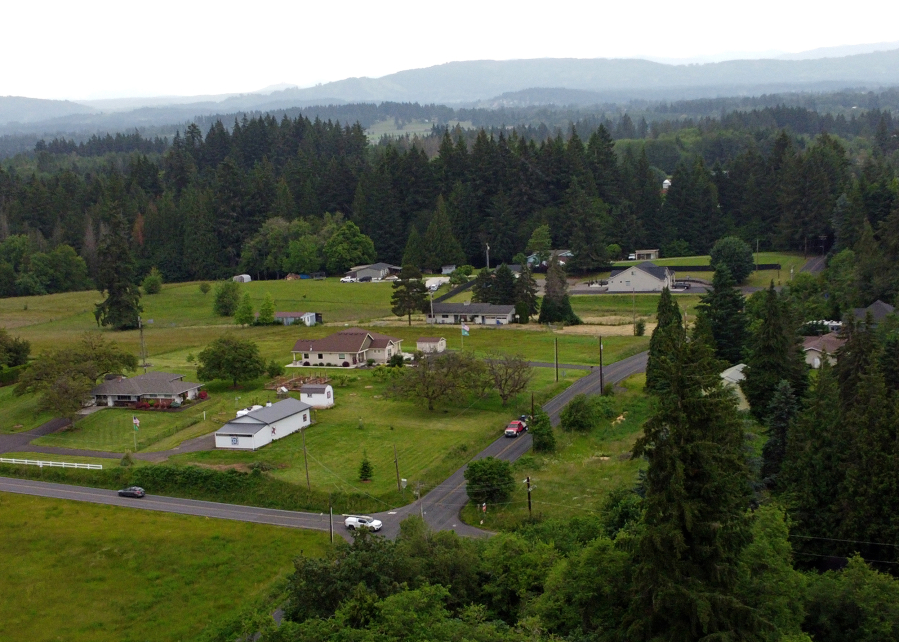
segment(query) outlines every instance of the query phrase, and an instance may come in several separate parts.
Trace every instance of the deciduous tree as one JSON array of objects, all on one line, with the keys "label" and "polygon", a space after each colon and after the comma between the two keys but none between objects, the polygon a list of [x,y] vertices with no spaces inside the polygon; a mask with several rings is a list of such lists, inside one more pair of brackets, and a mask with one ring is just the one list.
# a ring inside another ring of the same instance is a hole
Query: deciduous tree
[{"label": "deciduous tree", "polygon": [[247,381],[255,379],[263,375],[266,370],[266,364],[260,355],[258,347],[254,342],[227,335],[213,341],[202,351],[197,356],[198,365],[197,376],[204,381],[219,379],[231,380],[235,389],[240,381]]}]

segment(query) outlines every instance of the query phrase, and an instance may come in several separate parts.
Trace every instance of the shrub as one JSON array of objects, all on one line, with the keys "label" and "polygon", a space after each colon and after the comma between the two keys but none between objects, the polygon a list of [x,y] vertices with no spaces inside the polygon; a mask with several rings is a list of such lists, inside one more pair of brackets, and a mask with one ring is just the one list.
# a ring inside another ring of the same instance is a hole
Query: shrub
[{"label": "shrub", "polygon": [[584,394],[577,394],[561,412],[561,426],[564,431],[586,432],[592,429],[598,423],[600,416],[595,401]]},{"label": "shrub", "polygon": [[121,467],[130,467],[134,465],[134,462],[130,451],[126,451],[119,463]]},{"label": "shrub", "polygon": [[359,470],[359,481],[371,481],[373,474],[373,467],[371,463],[367,458],[367,454],[364,450],[363,454],[363,458]]},{"label": "shrub", "polygon": [[233,281],[224,281],[219,283],[216,287],[213,306],[216,314],[224,317],[233,316],[240,302],[240,288],[238,283]]},{"label": "shrub", "polygon": [[150,295],[157,294],[161,291],[161,287],[163,283],[163,279],[161,274],[156,267],[153,267],[148,275],[142,280],[142,288],[145,294]]},{"label": "shrub", "polygon": [[731,236],[720,239],[714,245],[710,253],[710,263],[717,271],[722,265],[728,268],[735,282],[739,284],[744,282],[754,269],[754,263],[752,250],[750,246],[740,238]]},{"label": "shrub", "polygon": [[637,321],[635,325],[634,332],[635,336],[645,336],[646,324],[645,320],[642,319]]},{"label": "shrub", "polygon": [[211,289],[211,285],[207,282],[203,282],[199,284],[199,288],[202,294],[206,295]]},{"label": "shrub", "polygon": [[510,498],[514,487],[514,482],[511,466],[508,462],[491,457],[471,462],[466,469],[464,475],[467,483],[466,489],[469,499],[478,504],[488,502],[492,503],[503,502]]},{"label": "shrub", "polygon": [[303,366],[309,366],[311,365],[309,361],[304,361],[303,364]]},{"label": "shrub", "polygon": [[533,439],[533,449],[537,452],[554,452],[556,447],[556,442],[549,416],[542,410],[537,410],[532,420],[529,428]]},{"label": "shrub", "polygon": [[271,378],[282,376],[285,371],[285,367],[273,359],[268,363],[266,371],[267,375]]},{"label": "shrub", "polygon": [[198,393],[198,397],[202,400],[204,400],[208,398],[208,394],[206,390],[202,390]]},{"label": "shrub", "polygon": [[344,367],[348,367],[350,366],[349,362],[345,361],[341,364],[343,368]]},{"label": "shrub", "polygon": [[388,362],[388,367],[404,367],[404,359],[402,354],[397,353],[390,358]]}]

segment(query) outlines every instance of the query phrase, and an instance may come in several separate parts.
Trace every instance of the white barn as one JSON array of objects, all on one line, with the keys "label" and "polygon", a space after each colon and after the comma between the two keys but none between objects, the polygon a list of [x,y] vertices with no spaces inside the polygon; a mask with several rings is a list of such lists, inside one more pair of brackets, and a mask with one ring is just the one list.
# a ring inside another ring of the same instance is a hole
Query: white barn
[{"label": "white barn", "polygon": [[331,408],[334,404],[334,397],[332,385],[326,384],[306,384],[301,386],[300,391],[300,395],[303,402],[310,405],[315,408]]},{"label": "white barn", "polygon": [[289,398],[239,416],[225,424],[215,432],[215,448],[249,450],[256,450],[274,441],[302,429],[311,424],[311,405]]},{"label": "white barn", "polygon": [[444,337],[420,337],[417,341],[417,350],[418,350],[424,353],[443,353],[446,349],[446,341]]}]

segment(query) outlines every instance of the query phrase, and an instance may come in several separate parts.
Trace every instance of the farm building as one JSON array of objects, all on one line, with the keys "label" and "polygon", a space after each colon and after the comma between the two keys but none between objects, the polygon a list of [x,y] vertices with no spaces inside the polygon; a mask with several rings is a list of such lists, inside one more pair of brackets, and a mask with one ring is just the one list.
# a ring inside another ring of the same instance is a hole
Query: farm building
[{"label": "farm building", "polygon": [[328,384],[306,384],[300,387],[300,394],[302,401],[310,405],[315,408],[328,408],[334,406],[334,396],[332,386]]},{"label": "farm building", "polygon": [[241,274],[233,277],[232,279],[234,282],[247,283],[251,282],[253,280],[249,274]]},{"label": "farm building", "polygon": [[829,365],[833,365],[837,362],[833,354],[845,343],[845,339],[840,338],[836,333],[832,332],[821,336],[806,337],[803,342],[803,347],[806,363],[813,368],[817,369],[821,367],[825,353],[826,353]]},{"label": "farm building", "polygon": [[417,340],[417,349],[424,353],[441,353],[445,351],[446,347],[446,340],[442,337],[422,337]]},{"label": "farm building", "polygon": [[659,292],[666,288],[671,288],[675,280],[674,272],[667,267],[659,266],[647,261],[634,266],[613,270],[608,281],[608,292]]},{"label": "farm building", "polygon": [[360,328],[350,328],[317,340],[299,339],[292,350],[293,360],[287,367],[313,366],[356,367],[366,364],[368,360],[381,364],[386,364],[392,356],[401,353],[402,339],[368,331]]},{"label": "farm building", "polygon": [[505,325],[513,322],[516,308],[512,305],[497,305],[486,303],[435,303],[433,305],[433,312],[427,312],[427,323],[452,324],[469,323],[481,325]]},{"label": "farm building", "polygon": [[313,326],[323,322],[323,318],[320,313],[308,312],[275,312],[275,320],[284,325],[298,325],[302,324],[306,326]]},{"label": "farm building", "polygon": [[358,280],[364,278],[369,278],[373,280],[378,280],[383,279],[392,274],[396,274],[402,271],[400,267],[381,262],[370,265],[356,266],[345,274]]},{"label": "farm building", "polygon": [[311,424],[311,406],[295,399],[289,398],[269,405],[238,416],[222,426],[215,434],[215,448],[250,450],[256,450],[274,441],[302,429]]},{"label": "farm building", "polygon": [[641,250],[636,250],[634,253],[636,257],[636,260],[643,261],[651,261],[656,260],[660,258],[660,253],[659,249],[643,249]]},{"label": "farm building", "polygon": [[161,372],[152,372],[132,377],[117,376],[108,379],[90,391],[96,405],[121,406],[139,402],[167,402],[192,400],[196,398],[203,384],[183,381],[183,375]]}]

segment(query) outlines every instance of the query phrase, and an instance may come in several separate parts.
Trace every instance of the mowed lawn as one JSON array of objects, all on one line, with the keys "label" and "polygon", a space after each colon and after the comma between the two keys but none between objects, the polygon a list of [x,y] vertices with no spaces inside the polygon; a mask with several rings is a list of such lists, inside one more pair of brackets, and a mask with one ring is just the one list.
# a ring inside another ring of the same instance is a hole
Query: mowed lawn
[{"label": "mowed lawn", "polygon": [[12,494],[0,492],[0,557],[3,561],[3,579],[0,583],[0,640],[89,642],[160,641],[194,639],[207,627],[239,610],[244,604],[269,590],[277,579],[289,573],[296,555],[319,556],[327,549],[327,534],[270,526],[184,516]]},{"label": "mowed lawn", "polygon": [[38,396],[31,394],[20,396],[14,394],[14,384],[0,388],[0,433],[22,432],[33,429],[54,418],[54,413],[40,410]]},{"label": "mowed lawn", "polygon": [[[360,372],[348,386],[335,388],[335,408],[315,412],[316,423],[305,431],[310,480],[313,489],[365,493],[381,499],[386,507],[412,498],[408,490],[404,496],[397,492],[397,470],[394,461],[394,446],[396,450],[400,477],[429,486],[438,484],[501,434],[508,421],[530,408],[530,391],[535,392],[535,403],[540,404],[584,375],[585,371],[566,370],[563,380],[556,385],[552,369],[536,369],[530,389],[504,407],[495,394],[483,399],[457,399],[441,404],[432,412],[410,400],[390,399],[385,396],[387,384],[375,379],[370,372]],[[172,462],[222,466],[246,466],[260,461],[276,477],[301,485],[306,484],[302,433],[295,433],[254,452],[216,450],[174,456]],[[358,472],[364,455],[374,465],[374,477],[370,483],[360,482]]]},{"label": "mowed lawn", "polygon": [[[530,452],[514,464],[516,482],[530,475],[532,486],[532,507],[535,516],[566,518],[577,514],[597,512],[609,491],[622,487],[633,488],[638,480],[638,470],[646,466],[645,461],[630,459],[630,452],[636,439],[642,432],[642,425],[650,414],[651,400],[643,391],[645,375],[636,375],[623,382],[625,390],[615,395],[616,418],[625,415],[622,421],[604,420],[588,433],[565,432],[556,427],[557,451],[549,454]],[[466,506],[462,517],[469,523],[477,524],[484,518],[484,528],[500,530],[512,528],[528,518],[527,495],[524,483],[518,484],[509,503],[489,506],[485,517],[472,506]]]},{"label": "mowed lawn", "polygon": [[[744,285],[758,287],[767,287],[773,279],[776,286],[789,280],[791,267],[797,275],[801,268],[811,256],[805,258],[802,253],[784,252],[759,252],[756,256],[758,264],[781,264],[781,270],[762,270],[751,274]],[[713,278],[713,272],[699,272],[679,271],[677,266],[710,265],[710,255],[688,257],[666,258],[654,260],[655,265],[674,267],[676,278],[695,277],[709,281]],[[624,261],[616,263],[616,267],[623,267],[640,263],[640,261]]]}]

